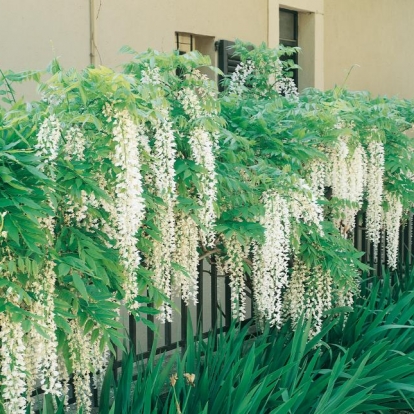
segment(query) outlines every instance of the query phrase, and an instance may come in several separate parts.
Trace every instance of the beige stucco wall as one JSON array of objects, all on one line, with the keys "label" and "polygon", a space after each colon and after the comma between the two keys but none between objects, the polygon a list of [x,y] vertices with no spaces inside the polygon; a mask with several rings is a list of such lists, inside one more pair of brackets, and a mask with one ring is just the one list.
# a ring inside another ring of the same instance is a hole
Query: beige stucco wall
[{"label": "beige stucco wall", "polygon": [[342,85],[351,67],[355,64],[345,84],[352,90],[368,90],[374,94],[398,95],[401,97],[414,98],[414,55],[413,51],[414,33],[414,0],[325,0],[325,88],[332,88],[335,84]]},{"label": "beige stucco wall", "polygon": [[[46,68],[54,57],[59,57],[61,64],[65,67],[83,68],[90,62],[89,33],[89,6],[86,0],[0,0],[0,69],[5,70],[10,69],[16,71],[31,69],[41,70]],[[22,85],[14,85],[18,96],[24,96],[29,100],[37,97],[36,86],[33,82]]]},{"label": "beige stucco wall", "polygon": [[129,45],[139,52],[149,47],[167,52],[175,49],[175,32],[184,32],[202,36],[211,36],[198,41],[204,53],[209,54],[215,63],[214,40],[240,38],[257,44],[265,40],[273,48],[279,44],[279,7],[287,8],[299,11],[299,45],[302,49],[298,63],[303,69],[299,76],[299,88],[314,86],[322,89],[343,83],[350,68],[356,64],[347,81],[348,88],[369,90],[376,94],[397,94],[403,97],[414,97],[414,77],[412,71],[414,56],[411,52],[414,35],[414,0],[208,0],[62,0],[0,0],[0,68],[5,69],[21,70],[35,68],[45,68],[54,56],[59,56],[64,67],[83,68],[91,62],[91,50],[94,63],[114,67],[129,58],[118,53],[120,46]]},{"label": "beige stucco wall", "polygon": [[86,0],[0,0],[0,68],[5,69],[19,70],[30,69],[44,69],[55,56],[60,56],[62,64],[66,66],[83,67],[89,63],[89,6]]}]

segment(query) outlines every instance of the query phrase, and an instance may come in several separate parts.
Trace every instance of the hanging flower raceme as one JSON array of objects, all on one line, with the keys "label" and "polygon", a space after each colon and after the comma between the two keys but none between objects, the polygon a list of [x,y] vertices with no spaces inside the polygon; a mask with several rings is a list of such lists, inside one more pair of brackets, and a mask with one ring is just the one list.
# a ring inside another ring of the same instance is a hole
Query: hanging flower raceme
[{"label": "hanging flower raceme", "polygon": [[374,258],[377,254],[377,247],[380,241],[380,235],[382,224],[382,216],[383,212],[382,208],[383,194],[384,157],[384,147],[382,143],[378,141],[371,141],[368,146],[367,186],[367,200],[368,202],[366,214],[366,226],[369,239],[374,244]]},{"label": "hanging flower raceme", "polygon": [[246,298],[243,261],[246,256],[242,244],[238,241],[236,236],[233,236],[229,239],[224,238],[223,242],[227,252],[227,257],[222,266],[223,271],[227,274],[230,279],[231,301],[232,317],[242,321],[246,318]]},{"label": "hanging flower raceme", "polygon": [[[213,247],[215,237],[214,230],[214,226],[216,218],[216,214],[214,210],[214,204],[217,198],[217,181],[215,167],[215,152],[217,148],[216,136],[201,126],[197,126],[190,131],[189,142],[191,148],[192,156],[197,165],[203,168],[204,172],[197,173],[200,181],[200,188],[198,194],[198,201],[200,208],[197,212],[199,220],[202,225],[202,242],[209,247]],[[199,96],[190,88],[186,88],[179,93],[179,98],[182,103],[185,112],[193,123],[201,117],[205,117],[211,115],[204,110],[201,105]]]},{"label": "hanging flower raceme", "polygon": [[333,281],[329,271],[323,271],[319,265],[311,269],[299,258],[295,256],[295,259],[289,286],[284,296],[284,306],[286,314],[291,320],[293,328],[295,328],[300,317],[304,316],[306,319],[311,320],[311,327],[310,336],[312,337],[320,332],[322,325],[324,312],[332,308],[332,287]]},{"label": "hanging flower raceme", "polygon": [[39,129],[37,136],[37,144],[33,147],[37,150],[36,155],[43,158],[43,164],[39,165],[39,169],[48,173],[52,179],[55,176],[56,160],[58,156],[61,136],[61,126],[59,121],[55,115],[51,115],[44,120]]},{"label": "hanging flower raceme", "polygon": [[78,410],[82,408],[84,413],[90,413],[92,405],[91,403],[92,393],[89,373],[90,374],[92,366],[92,355],[90,351],[91,344],[85,336],[83,330],[79,324],[78,320],[75,319],[70,322],[71,332],[68,336],[68,344],[70,352],[70,358],[72,366],[73,379],[73,383]]},{"label": "hanging flower raceme", "polygon": [[190,216],[181,213],[176,220],[176,248],[173,259],[175,263],[179,265],[182,269],[174,270],[173,277],[173,283],[174,291],[177,295],[180,294],[187,306],[191,301],[194,305],[198,302],[197,298],[198,288],[198,269],[199,257],[197,249],[199,241],[198,238],[198,226]]},{"label": "hanging flower raceme", "polygon": [[57,396],[62,396],[62,388],[58,364],[58,352],[57,354],[58,343],[56,334],[55,311],[55,305],[54,307],[56,275],[54,270],[55,264],[53,261],[47,261],[39,273],[32,282],[32,290],[36,297],[32,305],[31,312],[39,318],[33,322],[38,324],[48,336],[48,338],[40,334],[33,324],[28,334],[28,345],[26,351],[26,361],[28,368],[28,389],[32,390],[37,379],[45,393]]},{"label": "hanging flower raceme", "polygon": [[[167,298],[171,298],[172,289],[171,285],[173,273],[172,261],[176,248],[176,228],[174,210],[177,198],[174,166],[177,154],[174,132],[168,106],[164,102],[162,88],[155,88],[156,97],[153,101],[154,110],[158,112],[157,118],[152,120],[153,144],[151,153],[152,163],[151,167],[154,180],[154,194],[162,199],[163,205],[158,208],[155,220],[160,233],[160,240],[153,240],[153,253],[148,259],[148,264],[153,272],[154,286],[162,292]],[[147,69],[142,71],[141,83],[157,87],[161,82],[159,68]],[[170,304],[163,302],[160,307],[160,313],[156,316],[163,322],[172,320],[172,310]]]},{"label": "hanging flower raceme", "polygon": [[[332,197],[345,201],[339,208],[334,210],[332,218],[335,225],[341,232],[346,239],[355,226],[355,218],[362,205],[363,198],[366,185],[367,167],[366,154],[364,149],[359,142],[355,144],[351,141],[351,136],[340,136],[334,148],[329,151],[329,162],[326,169],[327,173],[326,180],[326,184],[332,188]],[[344,123],[340,121],[335,127],[339,129],[345,127]]]},{"label": "hanging flower raceme", "polygon": [[1,393],[2,405],[6,414],[25,414],[27,401],[25,396],[28,391],[26,381],[27,371],[26,362],[24,356],[26,352],[26,347],[24,339],[25,335],[22,326],[20,322],[13,322],[11,316],[3,311],[0,315],[0,366],[2,378],[1,387],[2,385],[2,395]]},{"label": "hanging flower raceme", "polygon": [[255,305],[257,316],[259,321],[267,320],[272,325],[281,326],[282,322],[282,290],[288,286],[288,264],[290,248],[290,235],[291,231],[289,206],[286,200],[277,193],[278,192],[270,191],[263,194],[263,201],[265,209],[265,214],[261,219],[261,223],[265,230],[265,240],[262,246],[258,246],[257,244],[253,246],[253,281]]},{"label": "hanging flower raceme", "polygon": [[305,301],[306,289],[310,276],[308,266],[297,258],[295,258],[290,280],[289,286],[284,296],[284,307],[287,317],[291,319],[293,329],[295,329],[298,321],[305,311]]},{"label": "hanging flower raceme", "polygon": [[298,185],[298,190],[293,193],[289,202],[289,208],[291,212],[291,216],[297,221],[301,220],[307,224],[314,224],[319,230],[322,233],[321,223],[323,219],[323,211],[321,205],[318,203],[316,195],[312,191],[311,187],[302,179],[300,179]]},{"label": "hanging flower raceme", "polygon": [[307,289],[305,300],[305,314],[308,319],[312,320],[310,335],[312,337],[319,333],[322,327],[323,317],[324,312],[332,308],[332,285],[333,281],[329,271],[324,270],[319,266],[317,266],[310,271],[310,277],[308,278]]},{"label": "hanging flower raceme", "polygon": [[395,194],[390,193],[386,191],[384,198],[388,205],[388,210],[384,214],[384,228],[386,232],[386,242],[388,268],[392,269],[396,269],[397,264],[399,240],[399,233],[403,212],[403,208],[400,197]]},{"label": "hanging flower raceme", "polygon": [[86,145],[86,140],[84,135],[81,130],[78,126],[73,126],[68,129],[65,135],[64,140],[65,138],[64,150],[65,154],[64,158],[67,160],[75,160],[84,161],[84,153]]},{"label": "hanging flower raceme", "polygon": [[[78,409],[82,408],[84,413],[91,413],[92,386],[100,391],[104,376],[109,360],[109,351],[106,346],[102,353],[100,346],[102,335],[100,334],[92,341],[92,331],[85,334],[83,328],[79,325],[79,321],[74,319],[70,322],[71,332],[68,338],[68,344],[70,352],[70,357],[72,368],[74,390]],[[94,331],[99,328],[96,325]],[[92,385],[90,374],[92,374]]]},{"label": "hanging flower raceme", "polygon": [[125,292],[125,301],[129,310],[138,309],[138,303],[135,299],[139,293],[136,272],[141,260],[137,245],[137,234],[145,215],[145,206],[144,202],[139,151],[140,140],[146,140],[142,127],[133,121],[127,110],[114,111],[108,104],[105,110],[106,116],[113,121],[113,139],[115,146],[112,156],[112,161],[117,172],[115,187],[115,205],[116,215],[114,219],[117,231],[117,247],[120,253],[121,261],[124,267],[125,277],[123,288]]},{"label": "hanging flower raceme", "polygon": [[235,94],[241,97],[246,88],[246,83],[250,75],[251,76],[255,69],[255,67],[252,61],[248,60],[247,62],[241,62],[236,68],[231,77],[228,89],[229,93]]},{"label": "hanging flower raceme", "polygon": [[312,192],[318,200],[324,197],[326,178],[326,162],[316,159],[310,162],[306,169],[306,173],[305,173],[308,178],[308,182]]},{"label": "hanging flower raceme", "polygon": [[348,200],[357,205],[357,206],[353,211],[353,219],[351,215],[350,222],[345,224],[352,230],[355,225],[355,218],[357,211],[362,208],[364,193],[366,187],[367,171],[367,158],[365,150],[359,142],[355,149],[349,156],[347,161],[348,167]]}]

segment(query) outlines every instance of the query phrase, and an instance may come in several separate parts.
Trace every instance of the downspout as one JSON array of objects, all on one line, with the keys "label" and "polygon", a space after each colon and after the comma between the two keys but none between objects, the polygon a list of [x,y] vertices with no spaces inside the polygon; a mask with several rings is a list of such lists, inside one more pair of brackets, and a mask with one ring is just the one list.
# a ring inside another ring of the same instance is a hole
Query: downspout
[{"label": "downspout", "polygon": [[95,46],[96,44],[95,37],[96,33],[95,28],[96,30],[95,23],[95,0],[89,0],[90,25],[90,64],[94,66],[96,62]]}]

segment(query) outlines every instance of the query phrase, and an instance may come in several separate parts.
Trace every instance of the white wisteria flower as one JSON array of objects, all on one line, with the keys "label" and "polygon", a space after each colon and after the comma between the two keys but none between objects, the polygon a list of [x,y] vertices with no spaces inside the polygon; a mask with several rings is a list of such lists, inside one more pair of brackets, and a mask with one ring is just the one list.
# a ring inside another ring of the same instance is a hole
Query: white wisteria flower
[{"label": "white wisteria flower", "polygon": [[265,230],[265,240],[262,246],[254,245],[253,250],[254,259],[253,262],[253,281],[255,306],[259,322],[265,320],[269,321],[271,325],[281,326],[282,322],[282,290],[288,286],[288,265],[290,249],[290,235],[291,231],[289,206],[286,200],[274,191],[270,191],[263,194],[263,201],[265,209],[265,215],[261,219],[261,223]]},{"label": "white wisteria flower", "polygon": [[26,362],[24,356],[26,352],[26,348],[24,338],[24,332],[20,322],[13,322],[11,316],[4,312],[0,314],[0,370],[2,377],[2,390],[1,397],[4,409],[6,414],[25,414],[27,401],[25,396],[27,392],[26,378],[27,374]]},{"label": "white wisteria flower", "polygon": [[236,236],[233,236],[229,239],[224,238],[223,241],[227,251],[227,258],[224,262],[222,267],[224,272],[227,274],[230,279],[231,303],[232,317],[243,321],[246,317],[246,296],[244,274],[244,267],[243,265],[245,257],[245,253],[242,244],[238,241]]},{"label": "white wisteria flower", "polygon": [[67,160],[71,160],[73,159],[81,161],[84,160],[84,153],[86,146],[86,140],[84,135],[81,130],[78,126],[72,126],[66,131],[64,148],[65,156],[64,158]]},{"label": "white wisteria flower", "polygon": [[[198,201],[200,208],[197,213],[202,227],[202,242],[210,248],[214,245],[215,236],[214,227],[216,219],[216,215],[214,205],[217,199],[217,181],[215,167],[216,162],[215,157],[215,152],[217,148],[217,142],[216,135],[206,130],[204,127],[197,126],[190,131],[189,142],[191,149],[192,157],[196,163],[204,169],[204,172],[197,173],[200,181],[200,188],[198,194]],[[212,115],[205,110],[201,104],[199,95],[189,88],[184,88],[178,95],[185,112],[193,123],[201,117],[206,117]]]},{"label": "white wisteria flower", "polygon": [[403,212],[403,207],[401,202],[401,198],[394,194],[386,192],[384,198],[388,205],[388,210],[384,214],[384,226],[386,233],[386,242],[388,268],[392,269],[396,269],[397,265],[398,252],[399,242],[399,234]]},{"label": "white wisteria flower", "polygon": [[[154,240],[152,257],[147,259],[153,273],[152,279],[155,287],[161,291],[167,298],[171,298],[173,270],[172,263],[174,253],[176,249],[176,228],[174,210],[177,198],[174,166],[177,156],[176,144],[172,122],[170,118],[169,109],[159,95],[154,108],[159,112],[159,117],[152,121],[154,140],[151,156],[152,162],[151,166],[154,179],[154,194],[162,199],[164,205],[159,207],[156,224],[160,231],[160,240]],[[172,309],[169,303],[165,302],[160,305],[160,312],[156,317],[163,322],[172,320]],[[147,72],[148,82],[154,86],[159,85],[157,71]],[[156,93],[163,94],[159,88]]]},{"label": "white wisteria flower", "polygon": [[55,312],[55,304],[54,306],[56,275],[54,269],[55,263],[50,260],[46,262],[38,276],[32,283],[32,288],[33,292],[36,296],[36,301],[33,302],[31,312],[39,318],[36,322],[44,331],[49,336],[47,338],[40,334],[33,324],[28,334],[29,339],[26,354],[26,359],[29,369],[28,388],[31,390],[36,379],[37,379],[45,393],[60,397],[62,394],[62,385],[59,377],[58,356],[57,352],[58,344],[56,333]]},{"label": "white wisteria flower", "polygon": [[137,234],[145,215],[145,202],[144,204],[139,148],[141,140],[146,141],[143,127],[134,122],[127,110],[111,112],[113,123],[113,139],[115,147],[112,157],[112,161],[117,170],[115,189],[115,208],[112,212],[116,214],[114,219],[117,231],[117,247],[120,253],[121,261],[124,267],[125,279],[123,285],[125,293],[125,301],[129,310],[133,310],[139,307],[138,303],[135,299],[139,293],[136,272],[141,260],[137,245]]},{"label": "white wisteria flower", "polygon": [[229,93],[233,93],[239,96],[241,96],[245,90],[247,80],[254,71],[255,67],[252,61],[248,60],[247,62],[241,62],[236,68],[231,77],[228,90],[229,90]]},{"label": "white wisteria flower", "polygon": [[91,401],[92,393],[89,375],[93,366],[91,349],[90,348],[90,343],[84,334],[83,329],[79,326],[79,321],[74,319],[70,321],[71,332],[68,336],[68,343],[70,354],[70,358],[72,366],[74,393],[75,391],[76,402],[78,409],[82,409],[85,414],[91,413],[92,403]]},{"label": "white wisteria flower", "polygon": [[382,143],[378,141],[371,141],[368,146],[367,186],[367,200],[368,202],[366,214],[366,223],[368,236],[374,247],[374,258],[377,254],[377,247],[380,241],[380,235],[382,226],[382,222],[383,208],[382,210],[383,192],[384,158],[384,147]]},{"label": "white wisteria flower", "polygon": [[182,270],[175,269],[173,273],[173,286],[175,295],[181,294],[181,297],[187,305],[191,302],[195,305],[198,301],[197,297],[198,289],[198,269],[199,257],[197,249],[199,244],[198,235],[198,226],[190,216],[181,213],[176,220],[176,249],[173,257],[173,261],[180,266]]},{"label": "white wisteria flower", "polygon": [[55,175],[56,161],[58,155],[60,146],[61,134],[61,125],[56,116],[52,114],[42,122],[42,123],[37,134],[37,142],[34,147],[37,150],[35,155],[42,157],[43,163],[38,168],[47,172],[53,179]]},{"label": "white wisteria flower", "polygon": [[[340,209],[336,209],[333,215],[333,221],[335,225],[341,232],[344,237],[347,237],[355,227],[355,218],[362,205],[363,198],[366,187],[367,171],[367,157],[364,149],[359,142],[354,148],[350,148],[351,144],[351,136],[340,136],[336,145],[329,153],[330,163],[328,170],[329,172],[329,183],[332,188],[332,196],[347,202],[341,205]],[[338,127],[345,127],[341,123]]]}]

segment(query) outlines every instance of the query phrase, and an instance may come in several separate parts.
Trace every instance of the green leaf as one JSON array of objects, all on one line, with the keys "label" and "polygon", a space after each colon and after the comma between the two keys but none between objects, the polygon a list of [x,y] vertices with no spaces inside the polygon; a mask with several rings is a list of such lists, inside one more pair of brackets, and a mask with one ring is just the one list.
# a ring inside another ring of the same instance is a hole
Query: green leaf
[{"label": "green leaf", "polygon": [[72,277],[75,288],[77,289],[83,298],[84,299],[87,301],[89,300],[89,296],[86,289],[84,282],[80,276],[77,272],[73,272]]}]

